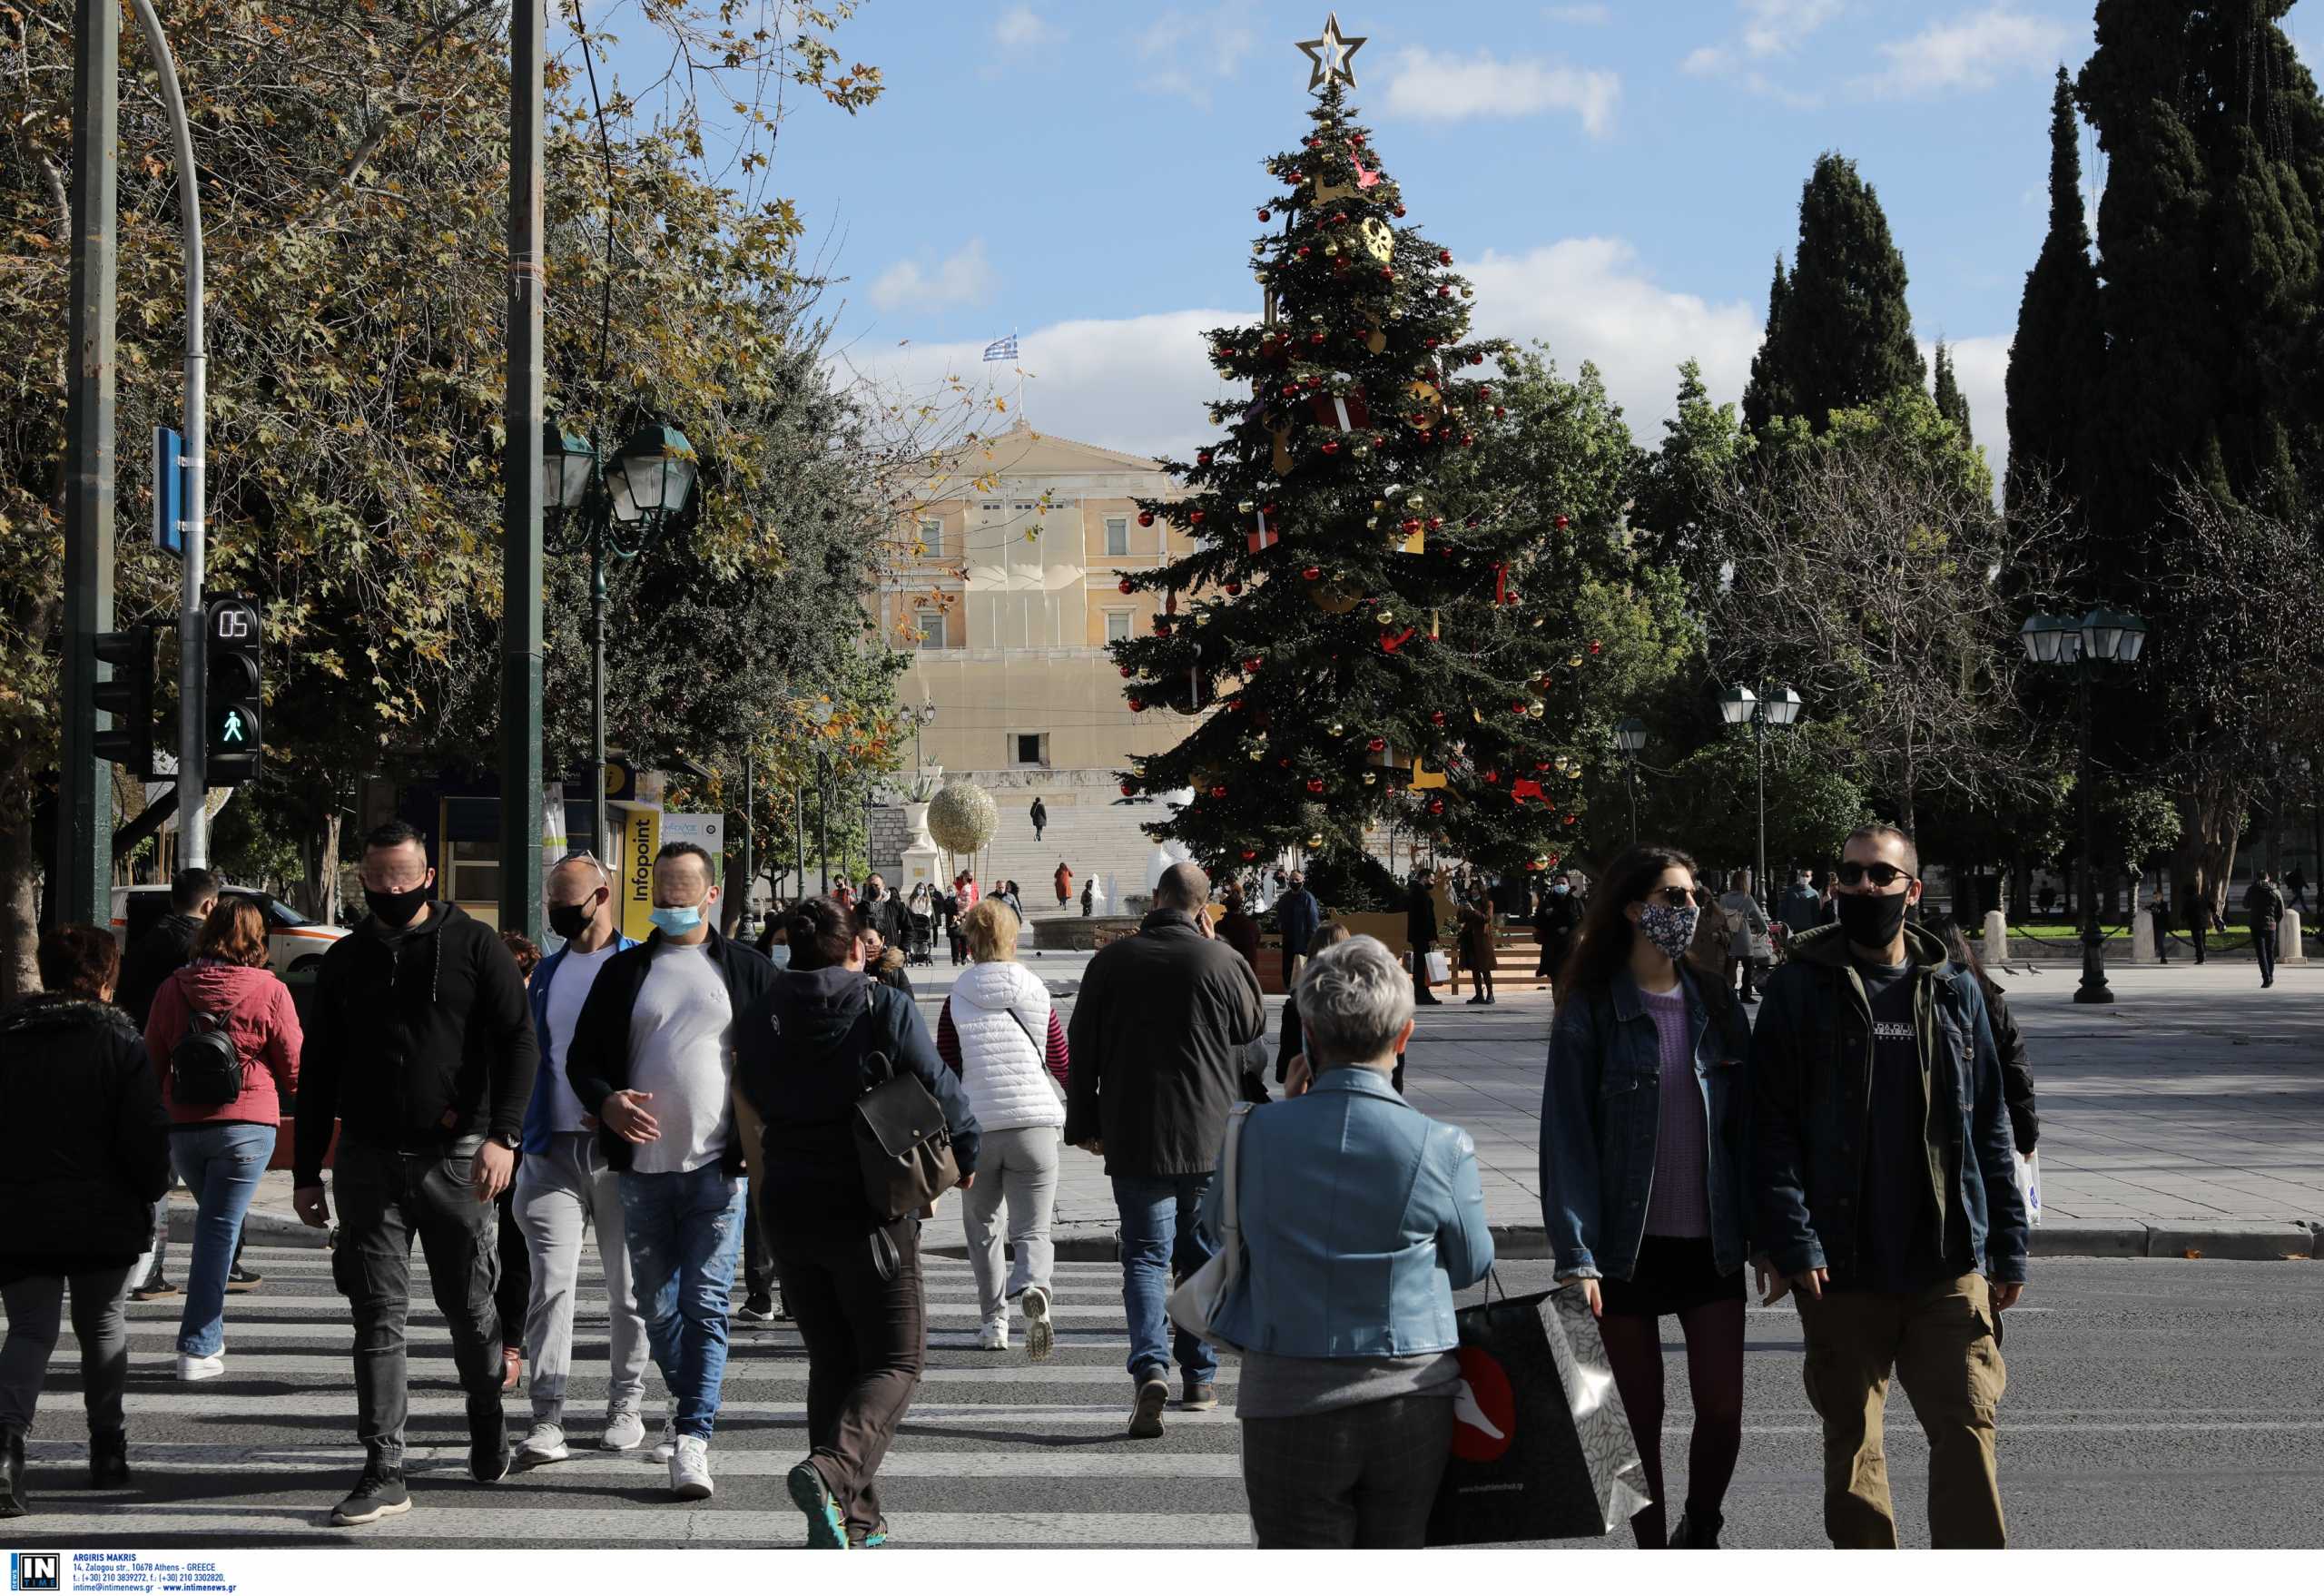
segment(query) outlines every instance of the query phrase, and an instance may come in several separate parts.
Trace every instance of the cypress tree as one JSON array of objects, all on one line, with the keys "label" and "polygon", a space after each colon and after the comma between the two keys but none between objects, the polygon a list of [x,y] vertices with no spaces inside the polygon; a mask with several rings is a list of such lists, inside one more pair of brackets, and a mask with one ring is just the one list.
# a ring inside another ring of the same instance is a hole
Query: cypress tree
[{"label": "cypress tree", "polygon": [[1914,339],[1905,297],[1907,274],[1873,188],[1862,181],[1852,160],[1828,152],[1819,158],[1802,191],[1797,243],[1787,283],[1779,277],[1780,317],[1772,314],[1746,409],[1756,429],[1771,415],[1801,414],[1820,432],[1834,409],[1875,404],[1905,387],[1925,391],[1929,374]]},{"label": "cypress tree", "polygon": [[1783,345],[1782,327],[1788,287],[1784,259],[1779,251],[1776,257],[1762,346],[1754,356],[1742,401],[1742,415],[1746,427],[1754,433],[1763,429],[1771,418],[1797,412],[1780,367],[1779,352]]},{"label": "cypress tree", "polygon": [[1956,428],[1965,445],[1974,443],[1970,409],[1965,394],[1958,385],[1957,374],[1947,345],[1940,338],[1935,351],[1934,400],[1939,414]]},{"label": "cypress tree", "polygon": [[2070,74],[2061,65],[2053,90],[2048,231],[2035,263],[2027,276],[2005,383],[2009,442],[2008,498],[2016,505],[2031,483],[2047,480],[2071,498],[2081,494],[2079,436],[2084,407],[2095,398],[2105,339],[2098,319],[2098,286],[2082,190],[2078,120]]}]

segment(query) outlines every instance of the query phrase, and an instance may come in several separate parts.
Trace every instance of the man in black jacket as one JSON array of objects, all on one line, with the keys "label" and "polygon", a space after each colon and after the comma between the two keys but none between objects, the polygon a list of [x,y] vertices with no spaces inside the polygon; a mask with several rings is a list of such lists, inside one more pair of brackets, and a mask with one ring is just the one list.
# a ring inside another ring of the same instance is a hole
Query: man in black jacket
[{"label": "man in black jacket", "polygon": [[882,876],[874,872],[866,877],[863,891],[854,910],[859,920],[878,931],[883,945],[901,948],[906,945],[904,902],[900,896],[889,891]]},{"label": "man in black jacket", "polygon": [[1935,1546],[2001,1548],[2006,1538],[1995,1463],[1996,1408],[2004,1386],[2000,1315],[2019,1300],[2027,1276],[2029,1217],[2014,1169],[2004,1077],[1982,988],[1935,935],[1905,919],[1922,893],[1916,849],[1901,830],[1868,825],[1849,837],[1837,874],[1838,926],[1802,933],[1768,986],[1752,1043],[1754,1237],[1774,1271],[1768,1304],[1794,1292],[1806,1344],[1806,1390],[1823,1424],[1824,1525],[1836,1546],[1895,1548],[1897,1542],[1882,1442],[1886,1399],[1893,1372],[1930,1441],[1928,1512]]},{"label": "man in black jacket", "polygon": [[[1170,1358],[1165,1305],[1172,1275],[1191,1276],[1215,1250],[1197,1231],[1196,1217],[1215,1168],[1229,1108],[1242,1095],[1244,1075],[1264,1060],[1250,1050],[1265,1035],[1265,1008],[1257,980],[1242,957],[1216,937],[1206,911],[1210,884],[1200,868],[1183,862],[1165,871],[1138,933],[1102,948],[1089,964],[1068,1030],[1071,1069],[1066,1140],[1104,1158],[1118,1203],[1135,1394],[1130,1435],[1160,1436]],[[1216,1353],[1182,1330],[1175,1339],[1187,1412],[1214,1408]]]},{"label": "man in black jacket", "polygon": [[[178,872],[171,882],[171,913],[153,924],[123,956],[114,1005],[128,1014],[142,1034],[159,985],[189,962],[201,925],[216,905],[222,883],[216,872],[192,866]],[[176,1296],[177,1288],[164,1278],[163,1266],[167,1242],[169,1200],[166,1190],[153,1207],[154,1235],[150,1251],[141,1257],[132,1276],[133,1299],[142,1302]],[[256,1278],[241,1274],[239,1246],[231,1284]]]},{"label": "man in black jacket", "polygon": [[733,1099],[735,1019],[765,992],[774,975],[769,960],[714,929],[719,877],[707,852],[690,842],[665,845],[652,867],[654,934],[644,943],[614,955],[590,989],[566,1053],[566,1076],[582,1108],[597,1119],[605,1161],[617,1172],[635,1296],[675,1411],[666,1437],[672,1493],[680,1500],[702,1500],[714,1493],[708,1458],[728,1349],[728,1301],[747,1216],[746,1149],[735,1129]]},{"label": "man in black jacket", "polygon": [[1430,989],[1427,954],[1434,948],[1440,931],[1437,907],[1433,894],[1434,876],[1428,870],[1415,871],[1407,907],[1407,935],[1413,974],[1415,1004],[1422,1006],[1439,1004]]},{"label": "man in black jacket", "polygon": [[495,1296],[497,1275],[495,1200],[510,1181],[538,1059],[522,976],[498,935],[450,902],[430,901],[435,876],[418,832],[396,820],[367,835],[360,876],[370,915],[324,955],[301,1061],[294,1154],[294,1206],[306,1224],[323,1229],[330,1221],[320,1170],[339,1123],[332,1189],[340,1222],[332,1258],[333,1278],[353,1310],[359,1434],[367,1460],[357,1487],[333,1510],[333,1523],[361,1524],[409,1510],[401,1465],[408,1398],[405,1340],[413,1235],[423,1248],[437,1304],[448,1322],[467,1406],[471,1477],[488,1484],[506,1476],[512,1453],[502,1412],[503,1348]]}]

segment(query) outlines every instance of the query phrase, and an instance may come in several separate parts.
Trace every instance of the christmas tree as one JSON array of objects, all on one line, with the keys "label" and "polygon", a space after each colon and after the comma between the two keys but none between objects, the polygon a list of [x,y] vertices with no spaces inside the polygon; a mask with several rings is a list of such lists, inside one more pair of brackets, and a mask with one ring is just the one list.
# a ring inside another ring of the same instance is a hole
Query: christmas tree
[{"label": "christmas tree", "polygon": [[1186,484],[1183,498],[1141,502],[1139,522],[1175,521],[1197,539],[1195,553],[1121,583],[1167,596],[1152,634],[1112,645],[1133,711],[1201,716],[1177,745],[1123,774],[1126,799],[1192,789],[1192,801],[1146,830],[1230,872],[1285,850],[1360,851],[1367,826],[1389,821],[1449,853],[1502,869],[1548,868],[1579,832],[1581,680],[1596,648],[1543,606],[1578,534],[1555,507],[1529,502],[1528,486],[1475,468],[1508,420],[1491,384],[1519,370],[1510,345],[1470,337],[1472,288],[1451,270],[1453,257],[1406,224],[1402,192],[1345,102],[1344,47],[1328,49],[1310,135],[1265,163],[1278,189],[1262,204],[1253,264],[1266,299],[1263,322],[1208,333],[1216,369],[1251,396],[1212,404],[1219,441],[1168,468]]}]

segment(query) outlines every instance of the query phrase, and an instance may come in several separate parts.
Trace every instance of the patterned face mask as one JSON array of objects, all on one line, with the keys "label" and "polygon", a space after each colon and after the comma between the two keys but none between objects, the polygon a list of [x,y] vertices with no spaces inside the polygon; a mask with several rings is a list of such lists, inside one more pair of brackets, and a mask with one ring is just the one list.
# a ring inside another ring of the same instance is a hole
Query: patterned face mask
[{"label": "patterned face mask", "polygon": [[1674,908],[1661,903],[1646,903],[1643,907],[1638,927],[1650,942],[1675,962],[1683,959],[1694,938],[1699,915],[1699,907]]}]

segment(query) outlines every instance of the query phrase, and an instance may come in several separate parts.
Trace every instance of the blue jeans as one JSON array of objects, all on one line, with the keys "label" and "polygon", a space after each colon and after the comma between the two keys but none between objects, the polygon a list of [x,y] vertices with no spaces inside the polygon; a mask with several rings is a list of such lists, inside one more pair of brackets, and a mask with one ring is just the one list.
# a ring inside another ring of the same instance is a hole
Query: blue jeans
[{"label": "blue jeans", "polygon": [[645,1325],[649,1346],[676,1408],[675,1422],[677,1433],[709,1438],[717,1412],[728,1348],[728,1303],[746,1217],[746,1180],[725,1176],[714,1161],[691,1172],[645,1175],[624,1172],[619,1177],[634,1298]]},{"label": "blue jeans", "polygon": [[196,1198],[197,1214],[177,1345],[180,1354],[204,1357],[217,1355],[223,1344],[222,1317],[226,1284],[245,1217],[274,1150],[278,1128],[256,1123],[222,1123],[192,1128],[173,1128],[170,1136],[171,1157],[179,1177]]},{"label": "blue jeans", "polygon": [[[1171,1351],[1166,1305],[1174,1274],[1180,1279],[1198,1270],[1216,1252],[1216,1241],[1199,1232],[1196,1218],[1213,1176],[1115,1177],[1112,1183],[1118,1207],[1124,1275],[1123,1296],[1131,1345],[1128,1366],[1133,1377],[1148,1368],[1158,1368],[1167,1378]],[[1206,1384],[1214,1378],[1219,1363],[1216,1352],[1196,1337],[1180,1330],[1175,1333],[1176,1358],[1186,1379]]]}]

